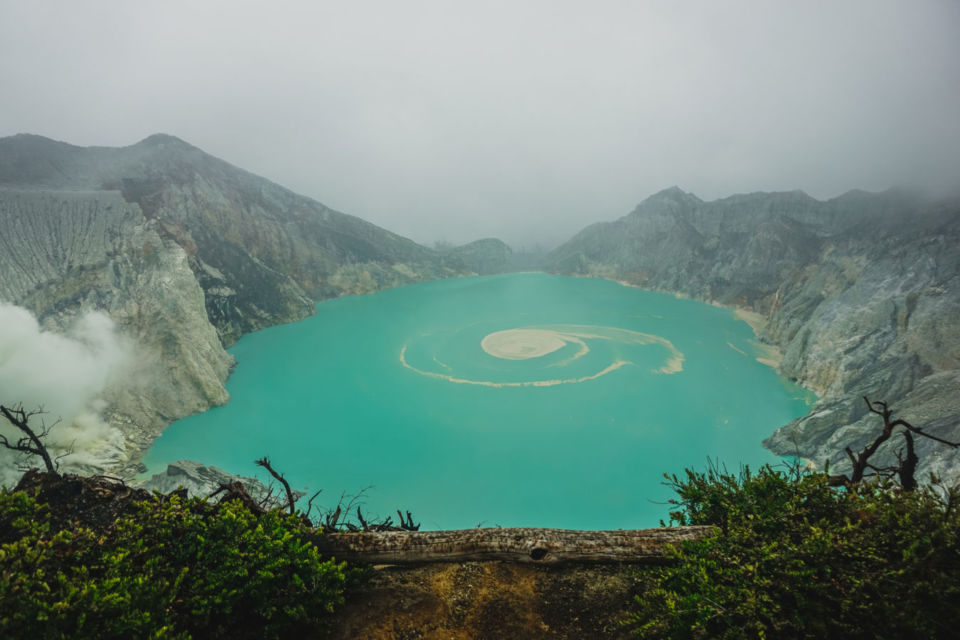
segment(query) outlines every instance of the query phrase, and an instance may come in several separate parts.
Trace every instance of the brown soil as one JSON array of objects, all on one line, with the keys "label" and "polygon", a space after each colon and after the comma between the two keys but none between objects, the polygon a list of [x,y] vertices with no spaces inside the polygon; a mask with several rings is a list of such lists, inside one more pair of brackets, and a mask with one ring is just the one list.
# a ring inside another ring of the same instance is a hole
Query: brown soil
[{"label": "brown soil", "polygon": [[628,638],[630,634],[619,624],[636,588],[635,568],[604,565],[547,567],[496,562],[469,562],[407,567],[378,567],[369,582],[348,596],[347,605],[336,614],[334,638],[376,640],[463,640]]}]

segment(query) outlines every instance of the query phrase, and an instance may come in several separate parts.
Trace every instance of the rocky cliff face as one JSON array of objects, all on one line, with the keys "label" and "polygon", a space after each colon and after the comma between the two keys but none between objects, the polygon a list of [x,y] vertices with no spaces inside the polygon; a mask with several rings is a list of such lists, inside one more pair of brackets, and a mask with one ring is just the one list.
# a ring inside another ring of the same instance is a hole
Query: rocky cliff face
[{"label": "rocky cliff face", "polygon": [[[228,397],[223,385],[234,360],[224,350],[204,308],[204,292],[190,268],[188,255],[180,245],[159,233],[155,222],[144,219],[136,204],[127,203],[117,192],[65,192],[0,189],[0,298],[31,310],[48,330],[63,332],[80,316],[91,309],[105,311],[114,321],[119,331],[135,344],[136,369],[123,383],[107,389],[107,419],[122,430],[127,440],[127,455],[119,460],[104,461],[104,468],[133,461],[169,422],[225,402]],[[6,403],[18,402],[20,398],[3,398]]]},{"label": "rocky cliff face", "polygon": [[[81,148],[37,136],[23,135],[0,139],[0,300],[31,309],[47,329],[62,330],[86,310],[104,310],[136,345],[139,371],[108,391],[107,417],[126,435],[131,464],[169,422],[227,401],[224,383],[234,361],[224,350],[246,332],[307,317],[317,300],[468,273],[459,259],[446,257],[357,218],[340,213],[230,165],[172,136],[157,135],[125,148]],[[125,461],[104,461],[105,468]]]},{"label": "rocky cliff face", "polygon": [[[637,285],[758,312],[764,321],[756,328],[761,339],[782,349],[781,373],[815,390],[821,398],[808,415],[778,429],[764,444],[776,453],[787,455],[797,453],[819,464],[829,459],[834,470],[848,467],[844,447],[859,449],[877,434],[879,418],[867,412],[862,396],[889,402],[896,415],[947,439],[960,441],[960,202],[930,202],[902,191],[875,194],[853,192],[823,203],[800,192],[742,195],[707,203],[674,187],[650,197],[625,218],[588,227],[548,257],[549,268],[557,273],[610,277]],[[918,444],[922,476],[931,470],[960,482],[960,456],[956,451],[926,440]],[[891,461],[902,442],[894,438],[884,453]]]}]

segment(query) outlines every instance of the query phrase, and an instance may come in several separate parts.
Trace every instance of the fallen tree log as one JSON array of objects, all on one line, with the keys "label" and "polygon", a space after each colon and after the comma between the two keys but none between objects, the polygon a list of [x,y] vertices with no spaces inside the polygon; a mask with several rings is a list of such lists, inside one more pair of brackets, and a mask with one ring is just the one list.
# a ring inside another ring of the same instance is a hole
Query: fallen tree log
[{"label": "fallen tree log", "polygon": [[498,560],[520,563],[545,564],[576,563],[637,563],[654,564],[669,561],[668,547],[679,545],[682,541],[702,539],[713,532],[712,526],[687,526],[636,530],[589,531],[533,528],[495,528],[437,531],[403,531],[330,533],[319,536],[315,542],[322,553],[350,562],[374,564],[412,564]]}]

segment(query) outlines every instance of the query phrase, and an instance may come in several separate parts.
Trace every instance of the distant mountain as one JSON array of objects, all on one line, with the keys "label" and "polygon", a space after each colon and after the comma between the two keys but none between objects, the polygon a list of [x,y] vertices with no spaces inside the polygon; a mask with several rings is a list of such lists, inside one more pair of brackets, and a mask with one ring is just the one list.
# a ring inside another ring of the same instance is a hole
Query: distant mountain
[{"label": "distant mountain", "polygon": [[[877,434],[879,418],[868,412],[862,396],[889,402],[896,415],[947,439],[960,440],[960,201],[934,202],[899,189],[877,194],[855,191],[822,203],[801,192],[748,194],[707,202],[675,187],[650,196],[625,218],[589,226],[546,257],[547,269],[560,274],[598,276],[756,312],[760,338],[782,350],[781,373],[815,390],[821,398],[808,415],[777,430],[764,444],[781,455],[799,454],[820,465],[828,458],[835,470],[847,466],[846,445],[858,449]],[[960,452],[920,439],[921,472],[933,471],[960,482]],[[903,443],[896,437],[886,449],[891,460]]]},{"label": "distant mountain", "polygon": [[513,252],[508,245],[496,238],[485,238],[447,250],[445,254],[465,265],[470,270],[479,275],[487,275],[503,273],[513,270]]},{"label": "distant mountain", "polygon": [[313,301],[348,294],[372,292],[383,288],[462,273],[464,265],[444,259],[440,254],[353,216],[342,214],[207,154],[173,136],[158,134],[126,148],[77,147],[29,134],[0,139],[0,187],[57,192],[119,193],[125,203],[137,206],[144,220],[152,222],[158,234],[185,249],[190,267],[203,289],[210,318],[227,347],[243,334],[282,321],[296,320],[312,313]]},{"label": "distant mountain", "polygon": [[0,300],[29,308],[48,327],[64,329],[85,310],[105,310],[127,336],[135,338],[141,361],[158,363],[148,383],[142,375],[112,389],[107,414],[124,432],[132,462],[169,422],[227,401],[223,384],[234,361],[224,350],[245,333],[311,315],[317,300],[469,273],[460,260],[431,250],[353,216],[342,214],[218,159],[170,135],[155,135],[126,148],[79,147],[33,135],[21,135],[0,139]]}]

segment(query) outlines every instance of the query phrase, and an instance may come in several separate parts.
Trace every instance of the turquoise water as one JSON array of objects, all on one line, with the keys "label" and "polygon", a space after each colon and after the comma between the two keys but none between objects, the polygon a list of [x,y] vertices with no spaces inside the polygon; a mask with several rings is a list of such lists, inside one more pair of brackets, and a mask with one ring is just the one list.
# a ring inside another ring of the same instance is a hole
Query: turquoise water
[{"label": "turquoise water", "polygon": [[155,442],[144,460],[151,473],[161,471],[169,461],[186,458],[267,480],[252,461],[267,454],[296,488],[325,489],[317,502],[331,507],[343,492],[354,493],[369,486],[364,513],[390,515],[397,508],[409,509],[425,528],[465,528],[477,526],[533,526],[588,529],[653,527],[667,515],[670,490],[662,485],[663,473],[705,467],[708,456],[730,467],[776,461],[759,443],[777,427],[806,412],[814,397],[755,360],[760,354],[750,327],[725,309],[595,279],[564,278],[542,274],[511,274],[433,282],[319,303],[314,318],[246,335],[231,350],[239,363],[227,386],[232,398],[229,404],[175,423]]}]

